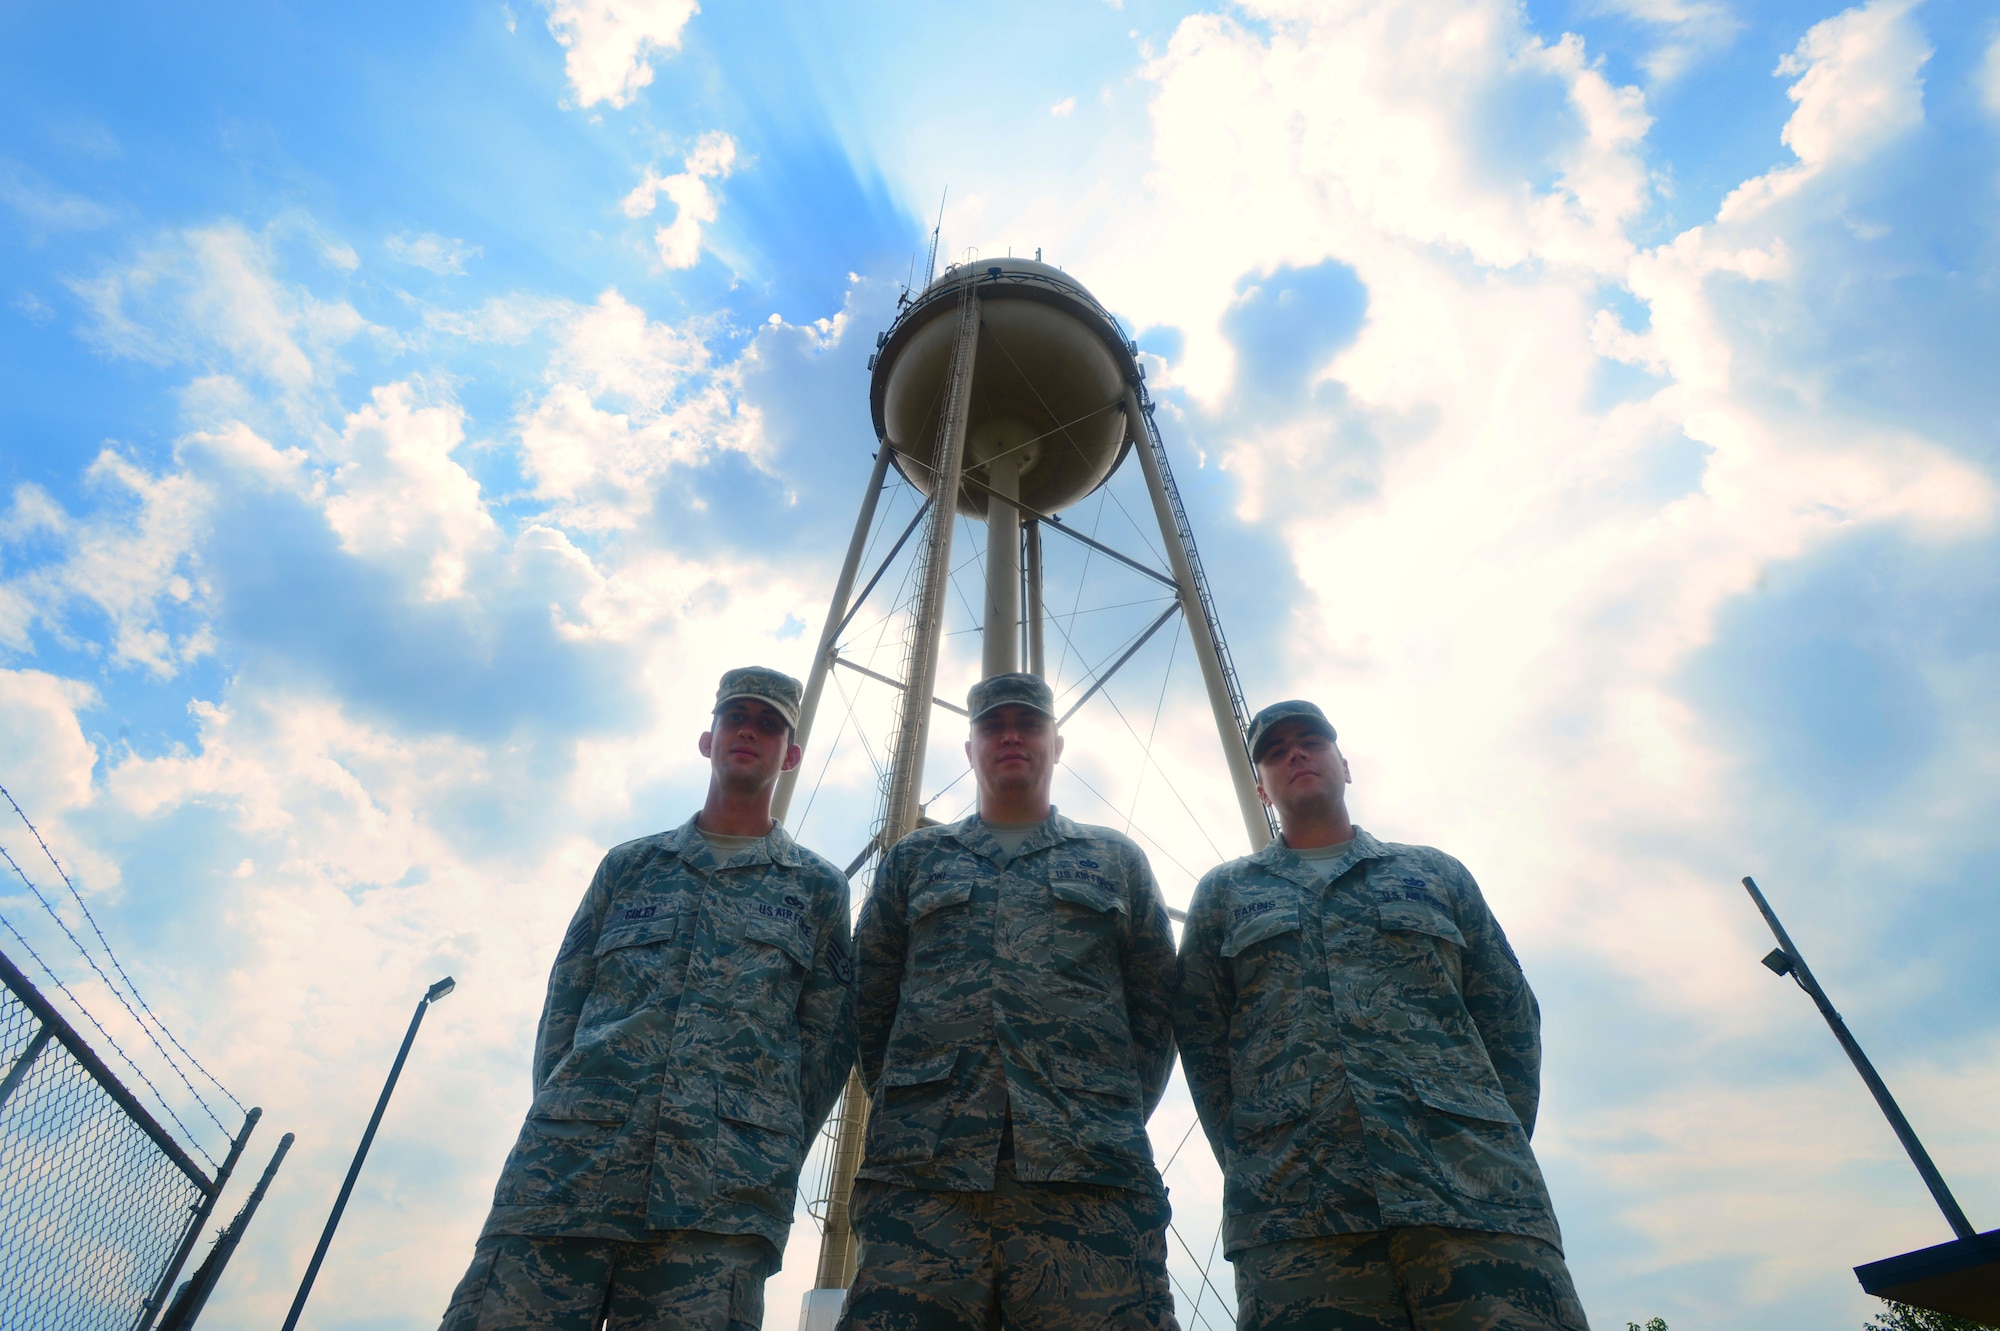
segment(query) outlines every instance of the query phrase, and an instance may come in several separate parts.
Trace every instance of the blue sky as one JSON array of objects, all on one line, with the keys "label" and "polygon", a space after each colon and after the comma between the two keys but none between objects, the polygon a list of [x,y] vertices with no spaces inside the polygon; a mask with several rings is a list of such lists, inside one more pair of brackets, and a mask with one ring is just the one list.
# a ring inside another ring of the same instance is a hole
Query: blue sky
[{"label": "blue sky", "polygon": [[[803,672],[869,465],[866,359],[943,199],[943,260],[1037,248],[1087,283],[1136,335],[1248,693],[1325,703],[1356,769],[1355,812],[1377,834],[1444,846],[1478,875],[1542,996],[1548,1043],[1540,1150],[1592,1319],[1721,1328],[1858,1327],[1870,1309],[1846,1268],[1948,1235],[1808,1001],[1755,966],[1768,941],[1735,880],[1757,874],[1980,1225],[2000,1223],[1991,1104],[2000,1086],[2000,988],[1991,965],[2000,739],[1996,483],[2000,21],[1964,1],[1740,5],[1724,0],[1186,5],[708,6],[669,0],[433,6],[8,7],[0,35],[0,776],[47,833],[152,1003],[235,1091],[301,1140],[208,1316],[220,1328],[280,1317],[414,997],[446,971],[462,985],[432,1016],[315,1300],[312,1325],[386,1329],[438,1315],[523,1110],[533,1020],[556,937],[604,847],[683,820],[704,780],[693,746],[718,671],[752,659]],[[1184,638],[1164,631],[1075,723],[1057,799],[1073,815],[1134,827],[1173,901],[1242,838]],[[842,862],[866,836],[888,703],[851,675],[828,711],[793,825]],[[1052,547],[1050,604],[1067,612],[1063,688],[1155,614],[1146,585]],[[130,1047],[141,1043],[24,891],[0,887],[0,905]],[[1198,1137],[1170,1172],[1180,1233],[1205,1252],[1220,1188]],[[1146,547],[1144,494],[1123,474],[1071,516],[1134,552]],[[770,1326],[790,1327],[816,1238],[806,1220],[770,1293]],[[950,733],[936,734],[926,786],[948,815],[968,796]],[[892,669],[896,623],[861,616],[851,649]],[[941,679],[962,689],[978,657],[961,607]],[[1154,1120],[1164,1159],[1192,1122],[1178,1088]],[[977,588],[978,529],[964,530],[962,577]]]}]

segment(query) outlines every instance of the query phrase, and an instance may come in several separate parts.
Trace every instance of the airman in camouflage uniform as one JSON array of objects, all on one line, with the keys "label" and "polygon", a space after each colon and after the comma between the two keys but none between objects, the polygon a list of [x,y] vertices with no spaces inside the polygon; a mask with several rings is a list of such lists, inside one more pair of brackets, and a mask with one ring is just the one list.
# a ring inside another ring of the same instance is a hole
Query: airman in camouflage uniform
[{"label": "airman in camouflage uniform", "polygon": [[792,1221],[799,1165],[853,1063],[852,970],[847,879],[834,865],[795,844],[768,812],[776,779],[802,757],[792,738],[801,692],[798,682],[773,670],[749,668],[726,673],[701,750],[713,769],[704,810],[677,829],[621,845],[605,856],[562,942],[550,981],[534,1054],[534,1104],[503,1170],[471,1267],[452,1297],[442,1331],[595,1331],[599,1327],[672,1327],[679,1331],[754,1331],[763,1321],[763,1289]]},{"label": "airman in camouflage uniform", "polygon": [[1503,933],[1462,864],[1434,848],[1383,843],[1349,822],[1344,799],[1349,772],[1332,727],[1314,704],[1296,701],[1270,706],[1253,718],[1249,739],[1263,797],[1279,811],[1285,836],[1256,854],[1219,866],[1197,885],[1181,947],[1183,974],[1176,1015],[1184,1070],[1204,1128],[1225,1173],[1225,1252],[1234,1264],[1242,1331],[1588,1331],[1562,1256],[1556,1219],[1530,1144],[1539,1093],[1539,1009]]},{"label": "airman in camouflage uniform", "polygon": [[1060,747],[1049,686],[1034,675],[1013,672],[983,680],[970,695],[973,737],[966,747],[979,783],[979,813],[956,824],[915,830],[886,854],[856,930],[859,1067],[871,1098],[865,1153],[850,1212],[859,1243],[858,1270],[839,1323],[843,1331],[942,1331],[946,1328],[1177,1331],[1165,1266],[1166,1198],[1144,1127],[1172,1068],[1173,935],[1144,853],[1119,832],[1070,822],[1048,804],[1049,783]]}]

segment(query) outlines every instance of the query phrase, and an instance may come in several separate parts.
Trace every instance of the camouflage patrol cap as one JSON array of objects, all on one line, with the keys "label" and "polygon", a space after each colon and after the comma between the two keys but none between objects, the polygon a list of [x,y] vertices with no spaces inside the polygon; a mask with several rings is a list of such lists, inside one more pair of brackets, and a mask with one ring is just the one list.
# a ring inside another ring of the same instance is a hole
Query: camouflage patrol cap
[{"label": "camouflage patrol cap", "polygon": [[1337,740],[1336,730],[1316,704],[1302,700],[1287,700],[1268,705],[1253,716],[1248,727],[1248,745],[1253,763],[1259,758],[1263,739],[1276,724],[1289,719],[1302,718],[1310,723],[1330,740]]},{"label": "camouflage patrol cap", "polygon": [[804,689],[797,679],[771,668],[752,666],[728,670],[721,678],[713,710],[719,712],[726,703],[737,698],[752,698],[769,704],[783,715],[788,725],[796,729]]},{"label": "camouflage patrol cap", "polygon": [[1056,715],[1053,691],[1045,680],[1030,672],[1008,672],[991,676],[976,683],[969,692],[967,708],[970,719],[975,721],[995,708],[1006,705],[1020,705],[1029,707],[1054,719]]}]

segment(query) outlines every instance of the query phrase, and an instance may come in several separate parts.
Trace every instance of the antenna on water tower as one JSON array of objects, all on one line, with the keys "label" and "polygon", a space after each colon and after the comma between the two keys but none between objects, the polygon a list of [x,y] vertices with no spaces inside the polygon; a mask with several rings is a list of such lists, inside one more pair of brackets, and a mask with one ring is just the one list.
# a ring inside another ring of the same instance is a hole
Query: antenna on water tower
[{"label": "antenna on water tower", "polygon": [[926,289],[935,279],[935,263],[941,231],[942,216],[948,191],[948,185],[941,194],[938,218],[930,239],[926,270]]},{"label": "antenna on water tower", "polygon": [[[1102,670],[1059,723],[1065,722],[1176,612],[1186,617],[1251,850],[1267,845],[1274,831],[1258,796],[1245,739],[1247,713],[1192,533],[1158,430],[1134,345],[1085,287],[1037,258],[966,262],[934,276],[943,199],[922,291],[904,304],[870,360],[870,405],[879,448],[807,681],[795,738],[805,745],[829,670],[848,661],[836,650],[840,634],[910,537],[923,527],[916,551],[916,588],[903,645],[897,717],[874,834],[846,871],[850,877],[920,824],[919,791],[933,707],[960,710],[934,696],[957,516],[983,519],[986,530],[981,677],[1024,668],[1043,675],[1041,537],[1046,528],[1172,588],[1173,601],[1117,662]],[[858,1255],[847,1204],[862,1152],[870,1098],[852,1072],[837,1114],[816,1287],[807,1297],[802,1331],[831,1331]],[[1168,557],[1167,571],[1118,551],[1062,523],[1059,513],[1096,491],[1136,451]],[[927,499],[854,605],[849,604],[890,465]],[[782,775],[771,811],[784,818],[800,771]]]}]

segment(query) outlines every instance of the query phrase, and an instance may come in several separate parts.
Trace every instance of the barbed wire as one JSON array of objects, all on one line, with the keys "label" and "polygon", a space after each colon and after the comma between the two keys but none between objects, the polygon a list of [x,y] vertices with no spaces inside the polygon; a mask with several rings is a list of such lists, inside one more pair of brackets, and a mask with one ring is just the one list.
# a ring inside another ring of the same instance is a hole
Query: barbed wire
[{"label": "barbed wire", "polygon": [[[219,1168],[217,1163],[202,1146],[200,1142],[174,1112],[171,1106],[142,1070],[40,955],[29,941],[4,915],[0,915],[0,923],[21,945],[55,986],[88,1021],[150,1091],[162,1109],[180,1130],[183,1138],[213,1168]],[[6,855],[5,849],[0,849],[0,855]]]},{"label": "barbed wire", "polygon": [[[0,846],[0,858],[4,858],[9,866],[27,887],[31,893],[69,939],[72,944],[83,957],[111,993],[125,1009],[174,1072],[188,1090],[207,1117],[223,1132],[226,1139],[231,1136],[230,1131],[215,1114],[213,1110],[194,1088],[191,1082],[175,1060],[167,1052],[149,1026],[141,1019],[124,996],[109,978],[53,906],[28,877],[4,846]],[[90,1017],[94,1025],[98,1025],[95,1018],[72,994],[71,998],[86,1015]],[[132,1064],[134,1071],[138,1071],[136,1064]],[[167,1104],[162,1097],[163,1108]],[[64,993],[70,993],[65,987]],[[132,1061],[127,1057],[128,1065]],[[167,1112],[172,1115],[170,1107]],[[27,941],[23,938],[24,946]],[[47,966],[43,962],[45,971]],[[107,1032],[106,1039],[110,1038]],[[103,1027],[99,1025],[100,1032]]]},{"label": "barbed wire", "polygon": [[247,1113],[247,1107],[189,1051],[180,1042],[146,1002],[138,988],[126,972],[82,896],[38,829],[4,785],[0,785],[0,796],[4,796],[17,815],[31,833],[75,900],[120,977],[146,1014],[173,1045],[212,1084],[241,1112]]}]

